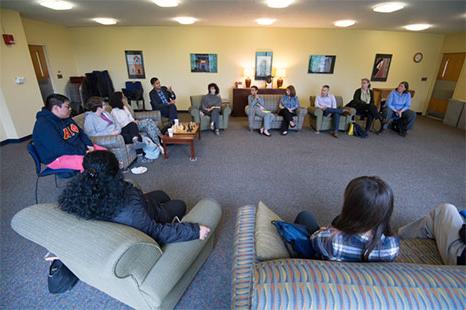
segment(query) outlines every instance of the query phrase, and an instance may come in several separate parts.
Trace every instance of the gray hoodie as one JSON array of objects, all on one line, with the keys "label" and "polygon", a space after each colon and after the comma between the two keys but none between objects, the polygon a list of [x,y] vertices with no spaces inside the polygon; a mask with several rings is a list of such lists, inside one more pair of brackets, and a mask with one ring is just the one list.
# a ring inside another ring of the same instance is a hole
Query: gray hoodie
[{"label": "gray hoodie", "polygon": [[110,121],[105,120],[100,116],[99,116],[94,112],[86,112],[85,115],[84,125],[84,129],[85,133],[89,136],[97,136],[112,135],[116,132],[120,133],[121,129],[118,125],[114,120],[110,113],[106,112],[101,113]]}]

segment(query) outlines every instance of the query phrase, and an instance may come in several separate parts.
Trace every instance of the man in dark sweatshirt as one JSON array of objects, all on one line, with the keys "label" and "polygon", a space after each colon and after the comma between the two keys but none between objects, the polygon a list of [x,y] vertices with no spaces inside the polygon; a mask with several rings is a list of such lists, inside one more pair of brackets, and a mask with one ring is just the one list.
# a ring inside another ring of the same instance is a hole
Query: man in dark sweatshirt
[{"label": "man in dark sweatshirt", "polygon": [[82,161],[85,154],[92,151],[106,149],[94,144],[70,116],[71,112],[69,99],[65,96],[58,94],[53,94],[47,97],[45,105],[40,112],[37,113],[32,138],[35,147],[42,163],[47,164],[50,169],[69,169],[82,171]]}]

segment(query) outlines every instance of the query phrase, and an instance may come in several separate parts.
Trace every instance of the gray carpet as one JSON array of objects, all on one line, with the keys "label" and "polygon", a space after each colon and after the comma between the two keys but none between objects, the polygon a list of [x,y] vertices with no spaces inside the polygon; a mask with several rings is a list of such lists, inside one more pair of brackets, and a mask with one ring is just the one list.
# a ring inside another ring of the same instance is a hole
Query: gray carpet
[{"label": "gray carpet", "polygon": [[[345,186],[352,178],[362,175],[379,175],[391,185],[396,195],[396,204],[393,221],[395,227],[417,218],[439,203],[448,201],[464,209],[466,202],[465,185],[465,132],[445,126],[436,121],[420,117],[408,137],[402,138],[389,131],[380,136],[371,135],[367,140],[342,135],[336,140],[326,133],[314,134],[307,119],[304,131],[283,137],[274,130],[272,139],[247,131],[245,119],[233,118],[230,128],[218,137],[206,131],[197,145],[198,161],[190,163],[188,147],[184,146],[169,146],[170,158],[167,162],[162,159],[148,165],[149,171],[141,176],[127,175],[141,184],[145,191],[163,189],[173,197],[185,199],[190,207],[203,197],[215,198],[223,206],[224,215],[216,248],[178,305],[178,309],[228,309],[230,304],[230,275],[235,216],[239,207],[262,200],[283,217],[290,220],[302,209],[313,210],[322,224],[327,224],[339,211]],[[27,153],[25,143],[0,147],[1,165],[1,295],[0,308],[16,309],[45,308],[51,309],[122,308],[126,306],[81,282],[71,291],[58,296],[48,294],[46,284],[47,264],[42,260],[45,250],[19,236],[11,230],[9,223],[15,212],[34,203],[33,191],[35,178],[33,164]],[[41,179],[39,187],[40,202],[54,201],[61,190],[55,188],[52,177]]]}]

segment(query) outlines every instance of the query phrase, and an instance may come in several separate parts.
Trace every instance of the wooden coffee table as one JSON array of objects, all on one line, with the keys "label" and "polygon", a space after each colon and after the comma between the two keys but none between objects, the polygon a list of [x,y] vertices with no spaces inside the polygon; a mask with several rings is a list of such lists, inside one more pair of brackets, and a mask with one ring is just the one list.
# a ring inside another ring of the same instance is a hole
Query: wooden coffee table
[{"label": "wooden coffee table", "polygon": [[[191,154],[190,161],[196,161],[194,142],[196,138],[201,139],[200,124],[196,123],[181,123],[179,127],[174,128],[174,133],[173,137],[169,137],[168,133],[163,136],[162,139],[164,151],[164,159],[168,159],[168,150],[167,146],[171,144],[183,144],[190,145]],[[190,124],[191,131],[187,131],[188,124]]]}]

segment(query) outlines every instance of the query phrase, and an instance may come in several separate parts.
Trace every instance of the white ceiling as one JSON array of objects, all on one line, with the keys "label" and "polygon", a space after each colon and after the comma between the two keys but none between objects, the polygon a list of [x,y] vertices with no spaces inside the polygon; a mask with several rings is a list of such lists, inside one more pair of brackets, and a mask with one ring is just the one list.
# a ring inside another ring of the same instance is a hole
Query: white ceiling
[{"label": "white ceiling", "polygon": [[402,30],[403,25],[415,23],[427,23],[435,25],[426,32],[444,33],[466,31],[466,0],[397,0],[408,4],[403,10],[388,14],[376,13],[371,10],[372,6],[383,1],[355,0],[296,0],[294,4],[284,9],[273,9],[266,6],[263,0],[181,0],[182,4],[175,8],[160,8],[150,0],[66,0],[76,5],[73,9],[68,11],[55,11],[38,5],[39,0],[0,0],[1,7],[19,11],[23,16],[68,26],[91,26],[98,25],[90,19],[96,17],[112,17],[118,19],[118,25],[123,26],[162,25],[166,26],[179,25],[170,19],[176,16],[192,16],[198,18],[197,26],[223,26],[246,27],[256,26],[255,19],[262,17],[276,18],[277,22],[270,27],[334,28],[333,21],[341,19],[357,19],[357,23],[349,29]]}]

